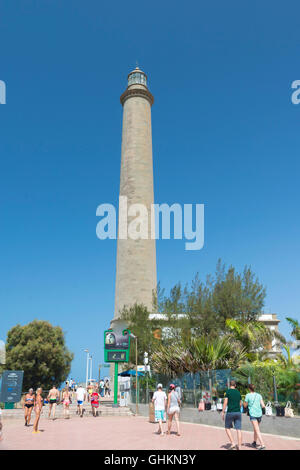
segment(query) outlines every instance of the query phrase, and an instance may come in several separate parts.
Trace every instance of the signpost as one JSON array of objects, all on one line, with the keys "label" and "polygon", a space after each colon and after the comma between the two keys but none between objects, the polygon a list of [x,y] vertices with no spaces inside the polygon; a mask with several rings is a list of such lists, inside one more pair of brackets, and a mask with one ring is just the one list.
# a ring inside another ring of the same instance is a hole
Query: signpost
[{"label": "signpost", "polygon": [[114,406],[118,406],[117,398],[118,392],[118,362],[129,362],[130,338],[130,331],[127,329],[123,329],[122,331],[118,331],[111,329],[109,329],[104,332],[104,358],[105,362],[114,362],[115,366],[114,377]]},{"label": "signpost", "polygon": [[21,400],[22,388],[24,371],[4,371],[2,375],[2,383],[0,397],[0,402],[7,404],[16,403]]}]

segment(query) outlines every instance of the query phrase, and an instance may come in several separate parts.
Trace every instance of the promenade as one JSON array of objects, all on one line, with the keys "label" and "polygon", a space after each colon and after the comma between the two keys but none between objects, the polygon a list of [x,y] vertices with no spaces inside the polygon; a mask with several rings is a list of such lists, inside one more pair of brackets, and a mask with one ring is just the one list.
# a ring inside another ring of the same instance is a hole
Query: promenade
[{"label": "promenade", "polygon": [[[169,436],[160,436],[156,434],[157,428],[156,424],[149,423],[145,417],[127,416],[102,416],[94,418],[89,416],[81,418],[74,416],[68,420],[59,418],[54,421],[50,420],[43,414],[40,421],[40,434],[32,434],[32,422],[30,427],[25,427],[22,419],[4,419],[4,438],[0,443],[0,450],[114,450],[220,450],[227,450],[228,444],[224,429],[192,423],[181,423],[181,437],[176,436],[175,431]],[[300,450],[300,440],[269,435],[265,434],[264,438],[268,450]],[[248,432],[243,432],[243,443],[242,450],[250,450],[253,434]]]}]

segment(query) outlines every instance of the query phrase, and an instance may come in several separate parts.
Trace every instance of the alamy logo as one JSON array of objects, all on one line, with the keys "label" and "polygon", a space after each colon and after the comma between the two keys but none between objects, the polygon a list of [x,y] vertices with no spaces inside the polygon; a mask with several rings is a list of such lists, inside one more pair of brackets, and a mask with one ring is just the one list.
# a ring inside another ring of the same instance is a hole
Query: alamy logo
[{"label": "alamy logo", "polygon": [[291,88],[296,90],[292,93],[291,97],[291,100],[293,104],[298,105],[300,102],[300,80],[296,80],[292,82]]},{"label": "alamy logo", "polygon": [[[177,203],[171,205],[165,204],[151,204],[151,207],[138,203],[128,205],[128,201],[126,196],[120,196],[119,201],[119,215],[118,238],[123,240],[128,239],[136,240],[159,239],[161,234],[161,239],[184,239],[189,241],[185,243],[185,250],[199,250],[203,248],[204,244],[204,204],[185,204],[182,206]],[[97,209],[95,214],[102,218],[98,223],[96,229],[97,237],[102,240],[117,238],[117,228],[116,208],[111,204],[100,204]],[[171,235],[171,217],[173,220],[173,238]]]},{"label": "alamy logo", "polygon": [[6,85],[4,81],[0,80],[0,104],[6,104]]}]

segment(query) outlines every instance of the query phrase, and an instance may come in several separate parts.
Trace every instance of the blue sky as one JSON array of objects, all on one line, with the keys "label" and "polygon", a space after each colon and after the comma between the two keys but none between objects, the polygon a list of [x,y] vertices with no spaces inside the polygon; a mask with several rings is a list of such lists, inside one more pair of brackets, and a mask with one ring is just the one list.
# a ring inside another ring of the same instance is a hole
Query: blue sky
[{"label": "blue sky", "polygon": [[0,0],[0,77],[7,85],[7,105],[0,105],[0,199],[1,221],[0,270],[0,338],[5,338],[8,330],[17,323],[24,324],[36,318],[61,325],[66,333],[67,346],[76,354],[71,375],[78,379],[85,379],[85,347],[94,353],[94,364],[103,363],[103,333],[113,315],[116,254],[116,241],[99,241],[96,236],[96,207],[102,203],[117,204],[119,184],[122,112],[119,97],[125,89],[127,74],[135,67],[136,59],[149,77],[149,86],[156,99],[152,109],[155,198],[156,203],[205,203],[205,247],[200,251],[184,251],[184,241],[157,241],[158,278],[167,290],[178,281],[188,282],[198,271],[203,278],[214,269],[218,258],[241,269],[250,264],[267,289],[266,311],[276,312],[282,321],[280,330],[287,335],[289,329],[284,319],[287,315],[299,318],[299,256],[300,240],[299,205],[299,149],[300,107],[291,103],[291,83],[299,78],[300,8],[296,0],[285,4],[268,1],[165,2],[118,2],[42,0]]}]

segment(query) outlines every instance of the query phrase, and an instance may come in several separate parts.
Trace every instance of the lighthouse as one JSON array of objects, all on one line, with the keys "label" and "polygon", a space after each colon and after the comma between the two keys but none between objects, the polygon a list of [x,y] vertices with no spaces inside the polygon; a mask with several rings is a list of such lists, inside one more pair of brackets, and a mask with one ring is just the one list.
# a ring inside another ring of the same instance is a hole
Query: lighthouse
[{"label": "lighthouse", "polygon": [[113,327],[124,307],[129,308],[136,303],[144,304],[151,312],[152,308],[153,292],[156,288],[156,253],[155,240],[153,236],[153,224],[148,224],[146,236],[134,237],[128,236],[128,228],[133,219],[144,216],[136,211],[130,214],[129,207],[141,205],[146,208],[149,221],[151,214],[151,208],[154,202],[151,110],[154,99],[148,88],[147,81],[147,75],[137,66],[128,76],[128,83],[126,89],[120,98],[123,110],[120,183],[116,275],[114,317],[112,321]]}]

